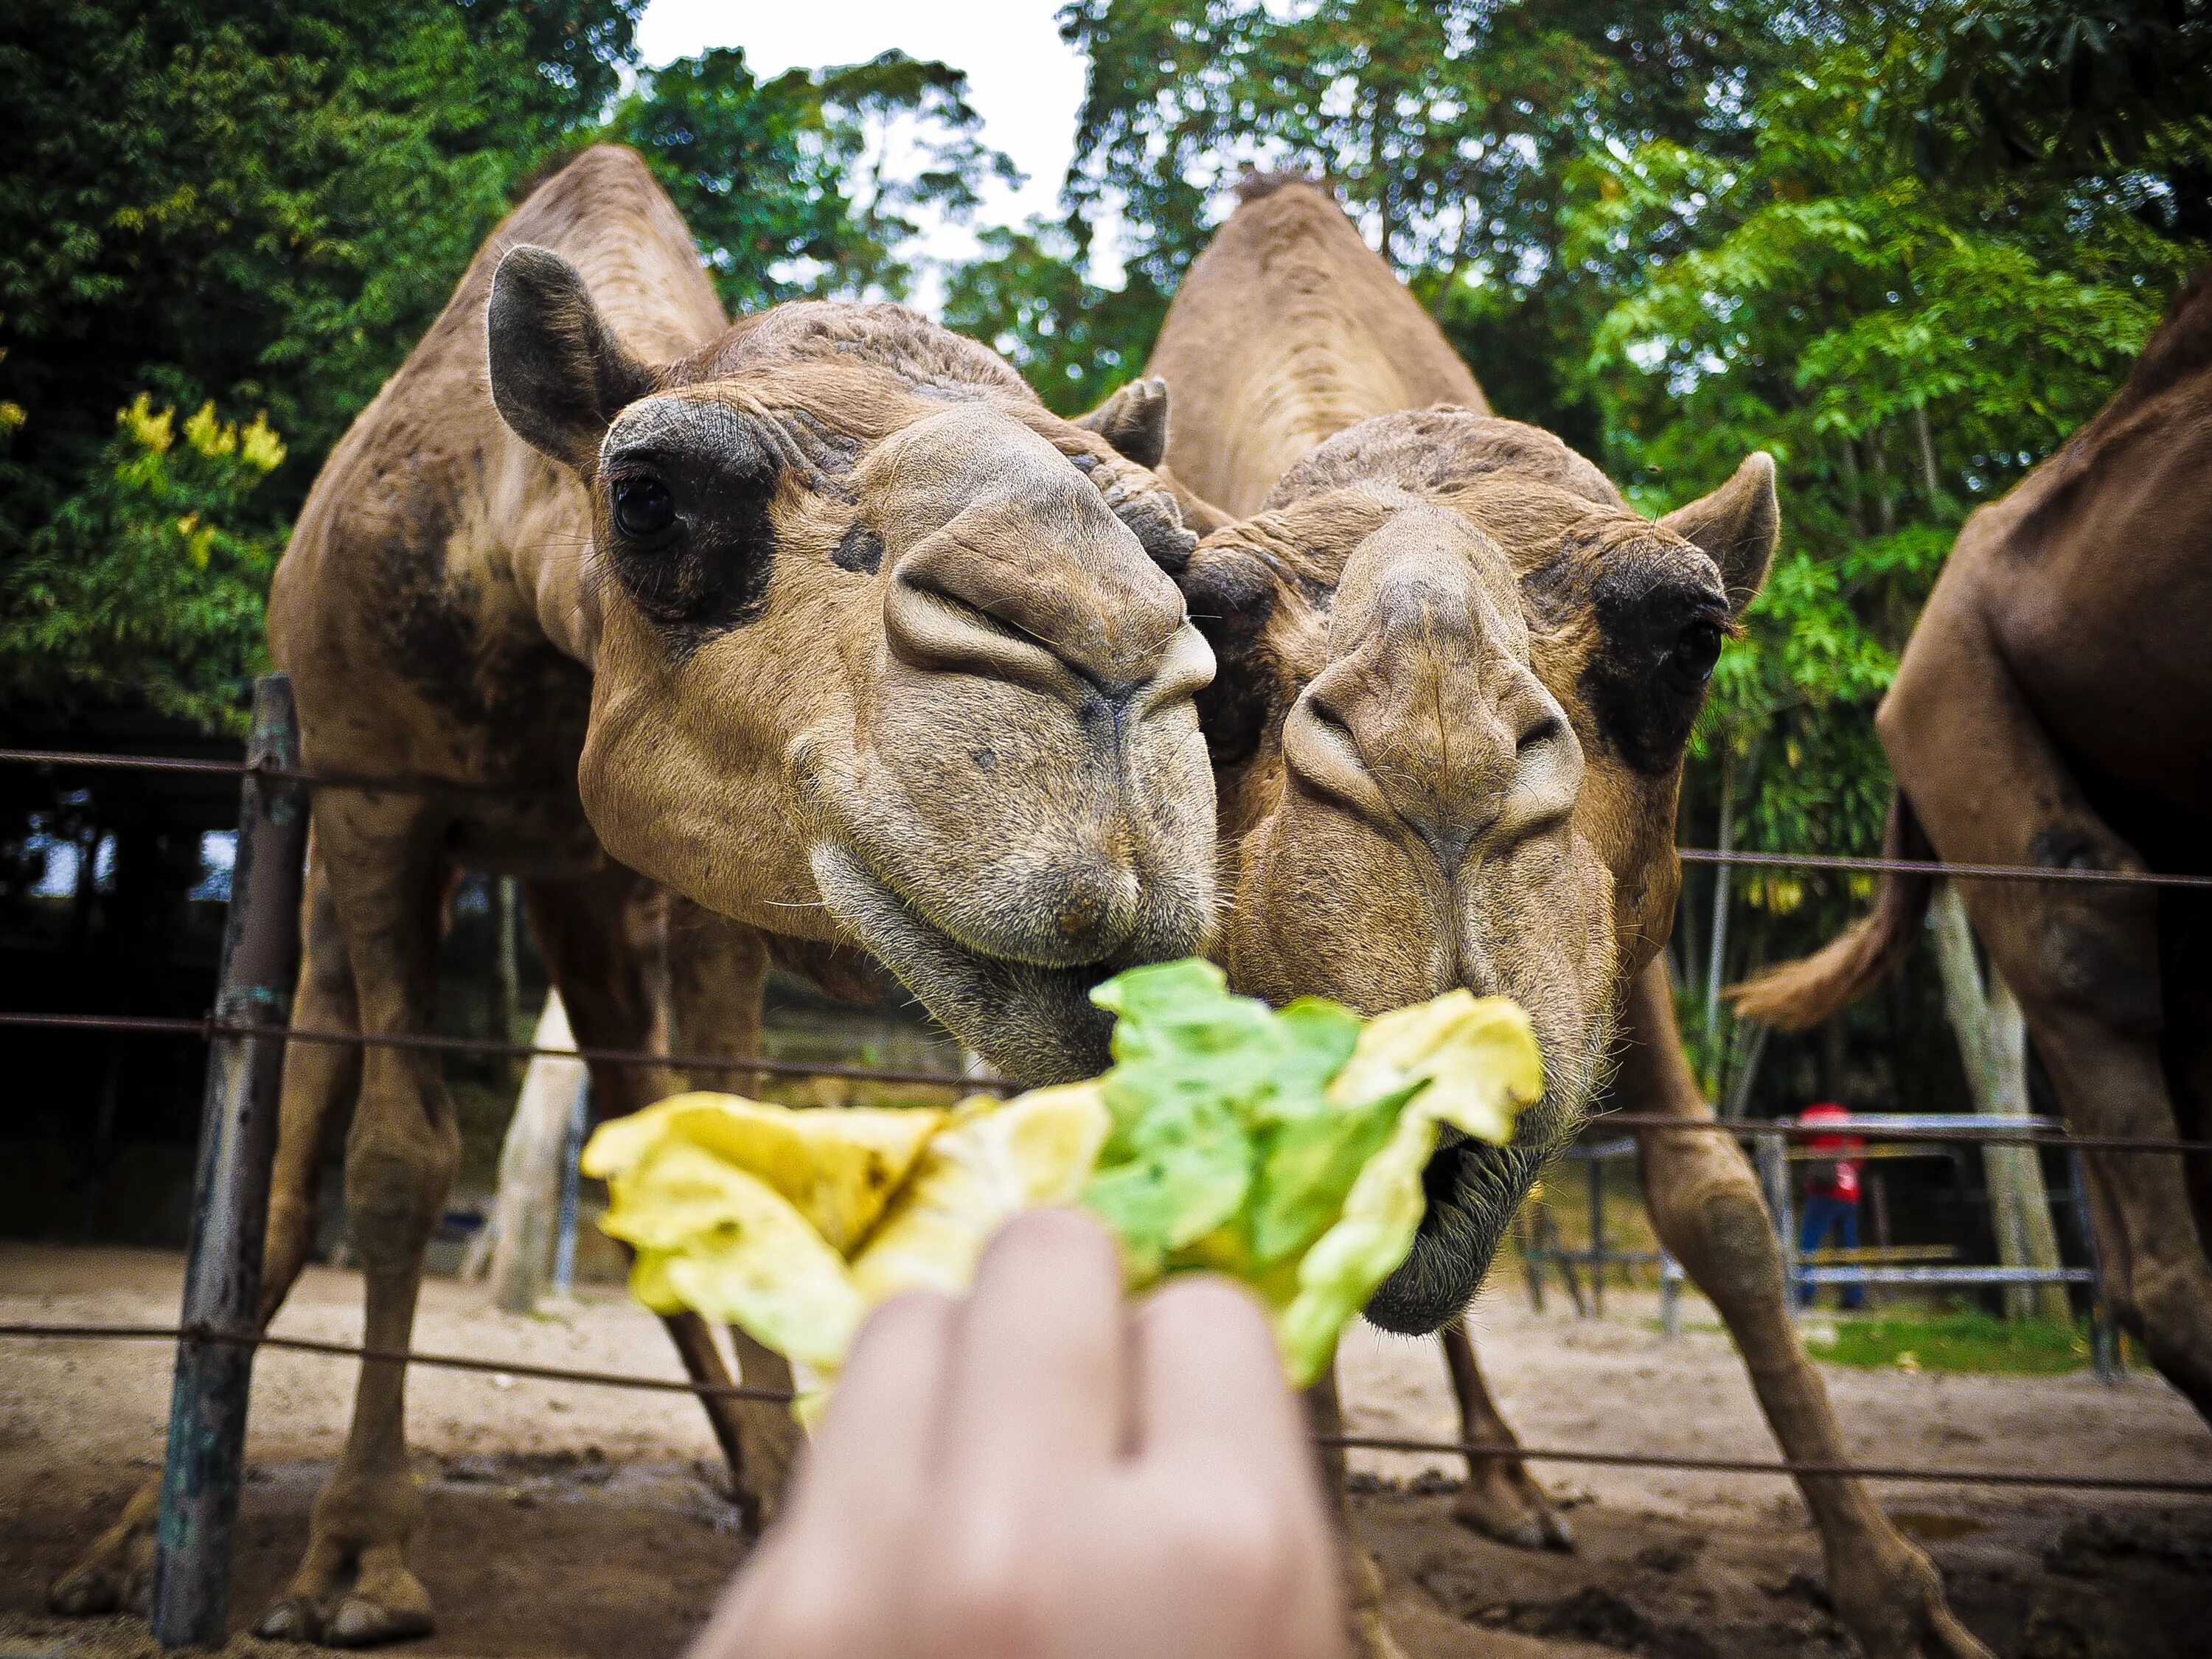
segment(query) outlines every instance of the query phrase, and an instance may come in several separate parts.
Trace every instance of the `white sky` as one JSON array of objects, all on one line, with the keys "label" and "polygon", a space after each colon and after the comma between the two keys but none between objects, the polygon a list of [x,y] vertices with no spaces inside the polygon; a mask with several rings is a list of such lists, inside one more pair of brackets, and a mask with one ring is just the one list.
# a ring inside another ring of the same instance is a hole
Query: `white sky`
[{"label": "white sky", "polygon": [[[895,46],[916,58],[940,59],[968,73],[971,104],[983,118],[982,141],[1006,152],[1030,179],[1018,193],[992,184],[976,223],[1012,224],[1036,213],[1054,214],[1070,158],[1084,88],[1085,61],[1059,37],[1055,19],[1058,0],[648,0],[636,35],[645,62],[654,66],[715,46],[742,46],[753,71],[765,78],[789,68],[860,63]],[[925,237],[922,252],[941,259],[963,258],[975,249],[970,233],[940,224]],[[927,281],[915,301],[934,311],[938,284]]]}]

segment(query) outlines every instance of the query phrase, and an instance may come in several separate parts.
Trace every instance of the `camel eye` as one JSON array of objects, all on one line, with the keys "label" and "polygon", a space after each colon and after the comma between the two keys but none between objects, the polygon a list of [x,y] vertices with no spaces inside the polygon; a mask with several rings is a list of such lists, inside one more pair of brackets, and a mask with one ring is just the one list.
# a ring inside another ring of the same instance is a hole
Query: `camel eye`
[{"label": "camel eye", "polygon": [[674,523],[676,515],[672,495],[662,481],[647,475],[620,479],[612,488],[612,519],[617,528],[625,537],[637,540],[649,540],[665,534]]},{"label": "camel eye", "polygon": [[1680,690],[1694,693],[1710,680],[1722,647],[1722,635],[1718,624],[1708,618],[1697,618],[1686,625],[1664,662],[1665,676]]}]

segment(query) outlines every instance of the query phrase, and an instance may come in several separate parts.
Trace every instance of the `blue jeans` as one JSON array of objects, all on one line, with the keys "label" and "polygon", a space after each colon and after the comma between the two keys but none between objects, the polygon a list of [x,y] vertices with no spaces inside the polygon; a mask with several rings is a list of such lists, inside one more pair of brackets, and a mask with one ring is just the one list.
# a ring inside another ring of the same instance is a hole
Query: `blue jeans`
[{"label": "blue jeans", "polygon": [[[1843,1249],[1854,1250],[1858,1248],[1858,1204],[1820,1193],[1808,1195],[1802,1210],[1798,1245],[1801,1258],[1825,1247],[1832,1232]],[[1847,1310],[1864,1306],[1863,1286],[1853,1284],[1839,1286],[1839,1305]],[[1813,1298],[1813,1286],[1798,1285],[1798,1304],[1806,1306]]]}]

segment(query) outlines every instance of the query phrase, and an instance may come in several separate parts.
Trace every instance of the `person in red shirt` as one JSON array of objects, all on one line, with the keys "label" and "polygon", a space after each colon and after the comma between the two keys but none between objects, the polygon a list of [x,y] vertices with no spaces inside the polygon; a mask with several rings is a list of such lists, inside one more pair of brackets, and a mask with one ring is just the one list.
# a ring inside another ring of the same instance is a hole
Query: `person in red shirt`
[{"label": "person in red shirt", "polygon": [[[1825,1247],[1832,1235],[1845,1251],[1858,1249],[1858,1208],[1860,1198],[1860,1160],[1841,1154],[1863,1150],[1864,1142],[1856,1136],[1838,1133],[1815,1135],[1806,1145],[1816,1157],[1832,1156],[1832,1161],[1815,1162],[1808,1186],[1801,1223],[1798,1252],[1802,1258]],[[1799,1115],[1799,1124],[1808,1127],[1847,1121],[1851,1115],[1839,1103],[1830,1102],[1811,1105]],[[1863,1287],[1856,1284],[1841,1286],[1840,1307],[1856,1310],[1864,1304]]]}]

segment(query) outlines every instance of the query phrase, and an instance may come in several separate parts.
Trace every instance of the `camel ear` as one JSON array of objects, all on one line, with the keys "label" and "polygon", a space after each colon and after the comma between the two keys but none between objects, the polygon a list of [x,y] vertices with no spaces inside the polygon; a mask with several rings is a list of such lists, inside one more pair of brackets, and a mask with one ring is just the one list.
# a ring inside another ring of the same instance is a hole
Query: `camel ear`
[{"label": "camel ear", "polygon": [[1731,478],[1717,490],[1661,518],[1659,525],[1706,552],[1717,563],[1726,587],[1732,612],[1740,617],[1760,589],[1779,537],[1779,511],[1773,459],[1766,452],[1753,452],[1740,465]]},{"label": "camel ear", "polygon": [[1148,469],[1158,469],[1165,455],[1168,436],[1168,389],[1165,380],[1152,377],[1133,381],[1120,388],[1096,410],[1075,420],[1073,423],[1098,435],[1124,459]]},{"label": "camel ear", "polygon": [[516,246],[503,257],[494,276],[487,317],[489,382],[495,407],[510,428],[536,448],[590,479],[595,469],[599,444],[619,410],[652,389],[653,374],[623,349],[597,310],[578,270],[561,256],[539,246]]}]

